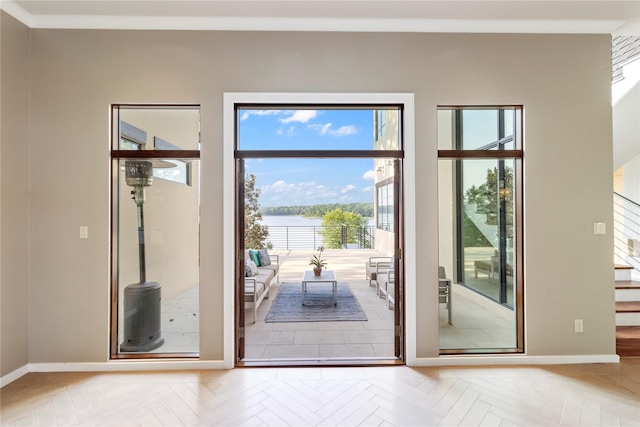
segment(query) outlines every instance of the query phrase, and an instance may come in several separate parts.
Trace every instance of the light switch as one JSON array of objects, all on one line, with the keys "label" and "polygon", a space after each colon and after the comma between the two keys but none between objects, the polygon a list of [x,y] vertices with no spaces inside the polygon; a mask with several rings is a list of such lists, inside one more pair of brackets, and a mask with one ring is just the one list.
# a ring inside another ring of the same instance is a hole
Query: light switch
[{"label": "light switch", "polygon": [[606,234],[606,224],[604,223],[594,223],[594,234],[598,235],[602,235]]},{"label": "light switch", "polygon": [[79,233],[79,235],[80,239],[87,239],[88,237],[88,226],[80,226]]}]

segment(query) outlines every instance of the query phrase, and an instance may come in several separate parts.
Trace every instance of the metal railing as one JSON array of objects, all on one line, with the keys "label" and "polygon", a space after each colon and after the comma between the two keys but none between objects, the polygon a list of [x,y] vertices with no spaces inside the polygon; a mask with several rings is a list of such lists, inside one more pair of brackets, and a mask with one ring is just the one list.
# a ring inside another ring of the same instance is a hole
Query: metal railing
[{"label": "metal railing", "polygon": [[362,227],[353,228],[346,225],[333,227],[315,226],[268,226],[268,235],[267,240],[269,248],[274,249],[312,249],[316,250],[319,246],[328,246],[328,239],[334,242],[339,242],[340,246],[344,248],[357,249],[375,249],[375,227],[370,225]]},{"label": "metal railing", "polygon": [[614,259],[616,263],[631,265],[635,270],[640,271],[640,205],[637,203],[619,194],[614,192]]}]

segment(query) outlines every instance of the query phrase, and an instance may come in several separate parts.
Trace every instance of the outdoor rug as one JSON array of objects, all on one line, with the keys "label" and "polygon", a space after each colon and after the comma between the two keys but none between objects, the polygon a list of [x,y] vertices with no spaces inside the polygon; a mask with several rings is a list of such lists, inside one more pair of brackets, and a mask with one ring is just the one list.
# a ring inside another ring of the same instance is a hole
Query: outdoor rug
[{"label": "outdoor rug", "polygon": [[283,282],[265,319],[265,323],[290,322],[312,322],[335,321],[364,321],[368,320],[357,299],[346,282],[338,282],[337,291],[337,305],[333,304],[333,293],[331,284],[316,284],[308,286],[304,306],[302,305],[301,282]]}]

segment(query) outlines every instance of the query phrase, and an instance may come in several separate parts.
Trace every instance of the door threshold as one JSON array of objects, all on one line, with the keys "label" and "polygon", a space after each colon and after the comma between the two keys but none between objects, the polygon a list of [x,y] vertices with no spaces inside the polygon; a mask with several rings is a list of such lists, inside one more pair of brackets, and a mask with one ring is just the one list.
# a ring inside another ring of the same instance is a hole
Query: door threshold
[{"label": "door threshold", "polygon": [[236,362],[236,367],[241,368],[266,367],[365,367],[388,366],[405,366],[405,361],[395,358],[328,358],[316,359],[310,358],[308,359],[246,359]]}]

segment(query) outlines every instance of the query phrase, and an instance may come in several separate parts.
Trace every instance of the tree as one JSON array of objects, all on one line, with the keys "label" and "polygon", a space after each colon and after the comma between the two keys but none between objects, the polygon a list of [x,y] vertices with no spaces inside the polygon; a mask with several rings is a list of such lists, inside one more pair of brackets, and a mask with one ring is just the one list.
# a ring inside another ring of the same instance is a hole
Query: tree
[{"label": "tree", "polygon": [[342,248],[346,243],[357,243],[362,234],[366,232],[366,221],[360,214],[352,212],[345,212],[338,208],[324,214],[322,223],[323,227],[322,234],[324,243],[327,248],[336,249]]},{"label": "tree", "polygon": [[494,225],[498,225],[498,213],[501,208],[504,209],[508,225],[513,214],[513,169],[508,166],[504,168],[504,181],[499,183],[499,177],[498,168],[488,169],[487,174],[486,182],[480,186],[483,189],[486,203],[485,207],[486,219],[486,224]]},{"label": "tree", "polygon": [[244,221],[245,247],[253,249],[265,249],[267,244],[266,240],[268,235],[268,228],[261,223],[262,219],[262,215],[260,211],[259,198],[261,192],[260,188],[256,188],[256,178],[254,174],[247,174],[245,178],[245,185],[244,189],[245,197],[245,202]]}]

